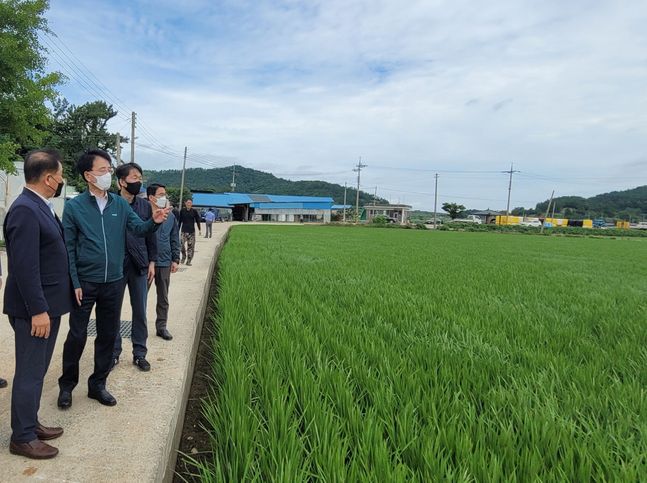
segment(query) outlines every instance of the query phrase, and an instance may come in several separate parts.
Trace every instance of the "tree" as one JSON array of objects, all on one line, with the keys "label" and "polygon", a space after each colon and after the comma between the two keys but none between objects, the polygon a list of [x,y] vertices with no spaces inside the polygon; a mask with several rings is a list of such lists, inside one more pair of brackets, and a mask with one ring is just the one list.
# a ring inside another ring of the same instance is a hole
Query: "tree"
[{"label": "tree", "polygon": [[0,4],[0,169],[10,172],[15,172],[13,163],[19,154],[40,146],[46,134],[52,118],[45,102],[54,100],[56,96],[55,88],[62,80],[61,73],[45,73],[46,60],[43,54],[44,50],[38,39],[38,33],[48,33],[47,23],[43,13],[50,7],[48,0],[2,0]]},{"label": "tree", "polygon": [[[70,183],[78,187],[84,186],[82,179],[74,170],[75,162],[83,151],[93,148],[99,148],[114,154],[116,143],[116,133],[110,133],[107,128],[107,123],[119,113],[104,101],[95,101],[86,103],[80,106],[71,105],[64,99],[58,99],[53,104],[53,122],[50,133],[47,139],[47,145],[60,151],[64,159],[64,173]],[[127,143],[129,138],[122,138],[122,142]]]},{"label": "tree", "polygon": [[465,205],[460,205],[456,203],[446,203],[448,202],[442,204],[442,209],[447,212],[452,220],[458,218],[466,209]]},{"label": "tree", "polygon": [[[180,187],[166,186],[167,197],[174,207],[183,208],[184,202],[180,203]],[[192,192],[185,186],[184,190],[182,195],[185,200],[192,197]],[[147,177],[147,182],[156,182],[156,180]]]}]

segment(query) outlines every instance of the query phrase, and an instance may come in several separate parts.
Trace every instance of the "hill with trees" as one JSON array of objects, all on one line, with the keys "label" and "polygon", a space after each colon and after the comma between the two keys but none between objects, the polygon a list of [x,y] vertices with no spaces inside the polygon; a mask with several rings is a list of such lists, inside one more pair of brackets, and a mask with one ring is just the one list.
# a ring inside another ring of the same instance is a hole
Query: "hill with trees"
[{"label": "hill with trees", "polygon": [[[610,218],[628,220],[632,221],[641,219],[647,215],[647,186],[641,186],[631,189],[600,194],[589,198],[577,196],[568,196],[556,197],[553,201],[555,205],[555,214],[567,218]],[[546,200],[537,204],[534,209],[515,208],[511,213],[516,215],[527,214],[544,214],[550,200]],[[551,206],[551,214],[553,210]]]},{"label": "hill with trees", "polygon": [[[337,204],[342,204],[344,200],[344,187],[340,185],[321,181],[293,181],[277,177],[269,173],[236,165],[236,191],[242,193],[251,193],[285,195],[332,197]],[[190,168],[185,171],[185,189],[194,192],[226,192],[231,191],[231,185],[233,166],[219,168]],[[172,188],[179,188],[181,181],[181,170],[171,170],[155,171],[145,170],[145,177],[148,182],[158,182]],[[360,205],[374,203],[373,195],[360,190]],[[349,187],[347,191],[347,204],[355,205],[356,190]],[[387,200],[377,197],[377,203],[388,204]]]}]

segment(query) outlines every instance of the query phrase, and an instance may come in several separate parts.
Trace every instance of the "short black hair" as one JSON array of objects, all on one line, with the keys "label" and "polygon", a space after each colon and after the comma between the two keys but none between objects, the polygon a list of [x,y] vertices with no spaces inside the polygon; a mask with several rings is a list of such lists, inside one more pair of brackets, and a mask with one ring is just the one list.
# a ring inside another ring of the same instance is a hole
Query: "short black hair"
[{"label": "short black hair", "polygon": [[105,159],[112,165],[112,161],[110,155],[106,151],[99,149],[91,149],[84,152],[79,158],[76,165],[77,172],[82,176],[88,171],[92,171],[94,161],[95,157],[101,157]]},{"label": "short black hair", "polygon": [[44,173],[48,173],[57,172],[59,168],[59,164],[62,164],[62,158],[59,152],[53,149],[37,149],[29,152],[25,158],[23,170],[26,183],[36,183]]},{"label": "short black hair", "polygon": [[115,173],[118,180],[124,179],[129,176],[132,170],[136,170],[139,171],[140,175],[143,175],[143,170],[137,163],[132,162],[120,165],[116,169]]},{"label": "short black hair", "polygon": [[153,183],[147,186],[147,196],[155,196],[156,191],[160,188],[166,188],[166,186],[159,183]]}]

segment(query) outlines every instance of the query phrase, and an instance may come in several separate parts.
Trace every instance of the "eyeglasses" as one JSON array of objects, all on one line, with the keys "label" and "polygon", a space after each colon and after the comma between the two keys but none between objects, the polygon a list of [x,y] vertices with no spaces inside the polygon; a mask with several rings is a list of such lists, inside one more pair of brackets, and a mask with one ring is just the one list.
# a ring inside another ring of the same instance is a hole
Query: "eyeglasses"
[{"label": "eyeglasses", "polygon": [[[104,167],[95,171],[101,175],[103,175],[107,173],[113,173],[114,170],[113,167]],[[90,171],[90,172],[94,174],[94,171]]]}]

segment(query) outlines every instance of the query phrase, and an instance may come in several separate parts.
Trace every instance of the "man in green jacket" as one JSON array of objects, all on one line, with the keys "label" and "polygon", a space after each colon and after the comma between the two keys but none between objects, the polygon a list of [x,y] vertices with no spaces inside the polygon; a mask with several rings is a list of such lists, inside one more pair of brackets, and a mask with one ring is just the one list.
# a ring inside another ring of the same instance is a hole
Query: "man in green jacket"
[{"label": "man in green jacket", "polygon": [[115,406],[116,400],[106,389],[106,382],[110,369],[115,340],[120,324],[120,308],[124,293],[123,272],[127,229],[140,237],[152,232],[168,217],[169,209],[154,209],[152,219],[143,222],[124,199],[108,191],[112,183],[112,170],[110,154],[96,148],[85,153],[77,161],[77,170],[88,183],[88,190],[67,202],[63,217],[64,235],[69,258],[70,274],[75,292],[76,304],[70,315],[69,330],[63,351],[63,373],[59,379],[58,408],[66,409],[72,406],[72,392],[79,380],[79,362],[87,340],[87,327],[92,310],[96,303],[96,325],[97,335],[95,340],[94,371],[88,381],[88,396],[107,406]]}]

